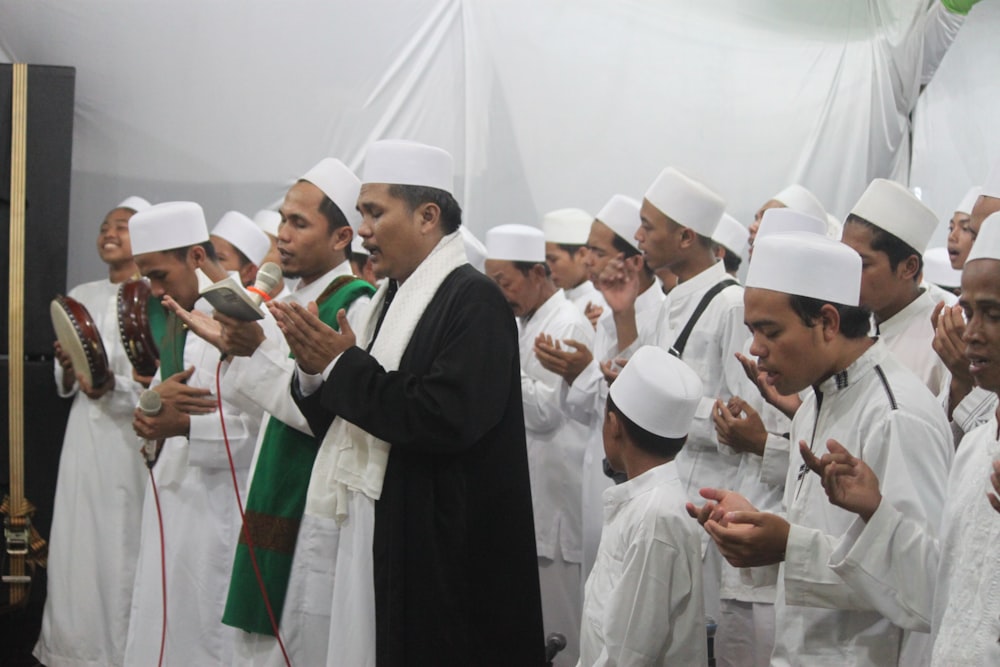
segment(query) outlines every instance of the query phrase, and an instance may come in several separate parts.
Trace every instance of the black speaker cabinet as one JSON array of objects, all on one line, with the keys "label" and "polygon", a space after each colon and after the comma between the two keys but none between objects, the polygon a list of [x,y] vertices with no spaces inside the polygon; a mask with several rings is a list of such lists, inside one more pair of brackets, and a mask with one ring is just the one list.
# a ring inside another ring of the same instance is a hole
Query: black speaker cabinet
[{"label": "black speaker cabinet", "polygon": [[[26,362],[24,366],[24,463],[25,497],[35,505],[37,511],[32,521],[45,539],[49,538],[59,460],[65,428],[72,400],[59,398],[56,391],[53,375],[53,361],[41,362]],[[38,664],[31,657],[30,653],[39,633],[45,596],[46,577],[43,569],[33,581],[30,599],[27,607],[7,617],[0,618],[0,665],[13,667]],[[0,495],[7,494],[9,487],[8,381],[9,361],[3,357],[0,361],[0,385],[3,398],[0,404]]]},{"label": "black speaker cabinet", "polygon": [[[66,277],[75,80],[75,68],[31,65],[28,69],[26,172],[24,338],[26,355],[30,358],[51,357],[54,337],[48,312],[51,299],[66,290]],[[9,225],[11,166],[12,65],[0,63],[0,223],[3,227],[0,255],[0,280],[6,287],[9,273]],[[8,290],[5,286],[0,292],[0,354],[8,354]]]}]

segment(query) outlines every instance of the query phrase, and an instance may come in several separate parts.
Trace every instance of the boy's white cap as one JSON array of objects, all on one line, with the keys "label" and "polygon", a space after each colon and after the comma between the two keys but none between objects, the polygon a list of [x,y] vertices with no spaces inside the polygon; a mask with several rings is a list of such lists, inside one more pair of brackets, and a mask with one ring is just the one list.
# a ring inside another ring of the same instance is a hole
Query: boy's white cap
[{"label": "boy's white cap", "polygon": [[361,224],[361,213],[356,209],[361,182],[354,173],[343,163],[339,160],[334,158],[325,158],[299,178],[311,183],[317,187],[336,204],[351,226],[356,229]]},{"label": "boy's white cap", "polygon": [[970,188],[955,209],[956,212],[963,213],[967,215],[971,215],[972,209],[982,192],[982,186],[975,186]]},{"label": "boy's white cap", "polygon": [[840,242],[829,239],[822,235],[808,232],[787,232],[757,239],[745,284],[747,288],[761,288],[849,306],[859,306],[861,282],[861,258],[852,248]]},{"label": "boy's white cap", "polygon": [[723,213],[716,231],[712,236],[712,240],[740,257],[744,256],[748,246],[749,230],[728,213]]},{"label": "boy's white cap", "polygon": [[978,259],[993,259],[1000,260],[1000,212],[995,212],[984,219],[965,264]]},{"label": "boy's white cap", "polygon": [[798,184],[792,184],[785,188],[774,196],[772,199],[783,204],[788,208],[804,213],[821,220],[826,220],[826,212],[824,207],[815,195],[809,190],[803,186]]},{"label": "boy's white cap", "polygon": [[209,235],[202,207],[195,202],[167,202],[152,206],[145,210],[134,214],[129,221],[129,228],[132,250],[134,256],[152,252],[158,252],[200,244],[209,241]]},{"label": "boy's white cap", "polygon": [[485,272],[485,262],[487,258],[487,248],[463,223],[459,228],[462,238],[468,262],[481,272]]},{"label": "boy's white cap", "polygon": [[619,194],[612,196],[597,214],[596,219],[613,230],[615,234],[627,242],[638,251],[638,242],[635,238],[635,234],[641,224],[640,212],[641,204],[632,198]]},{"label": "boy's white cap", "polygon": [[928,282],[943,287],[950,288],[961,287],[961,271],[952,268],[947,248],[943,247],[936,247],[927,249],[923,256],[924,267],[923,278]]},{"label": "boy's white cap", "polygon": [[725,200],[703,184],[689,177],[672,167],[664,169],[645,193],[644,198],[662,213],[681,226],[690,228],[700,235],[710,238],[714,234],[726,206]]},{"label": "boy's white cap", "polygon": [[877,178],[872,181],[851,210],[851,214],[861,218],[898,238],[921,254],[926,250],[927,245],[938,223],[936,214],[918,199],[905,187],[893,181]]},{"label": "boy's white cap", "polygon": [[374,183],[421,186],[436,188],[451,193],[453,188],[453,158],[448,152],[440,148],[412,141],[402,140],[383,140],[372,143],[367,149],[362,176],[362,183]]},{"label": "boy's white cap", "polygon": [[768,236],[788,232],[807,232],[823,236],[827,235],[827,222],[791,208],[772,208],[764,211],[755,240],[755,245]]},{"label": "boy's white cap", "polygon": [[617,407],[624,416],[646,431],[662,437],[679,438],[687,436],[691,428],[695,414],[704,394],[703,385],[696,372],[684,362],[658,346],[645,346],[637,350],[611,386],[609,394]]},{"label": "boy's white cap", "polygon": [[115,209],[124,208],[130,209],[136,212],[140,212],[150,208],[151,204],[144,198],[137,196],[129,196],[115,207]]},{"label": "boy's white cap", "polygon": [[262,209],[255,214],[253,220],[256,225],[263,231],[273,237],[277,237],[282,215],[277,211],[269,209]]},{"label": "boy's white cap", "polygon": [[569,245],[586,245],[589,234],[590,227],[594,219],[592,215],[580,209],[570,208],[553,210],[543,216],[542,227],[546,242]]},{"label": "boy's white cap", "polygon": [[265,233],[248,217],[236,211],[230,211],[225,213],[210,233],[227,241],[246,256],[253,264],[260,265],[264,258],[270,250],[271,242]]},{"label": "boy's white cap", "polygon": [[545,261],[545,240],[544,235],[540,229],[525,225],[511,224],[497,226],[487,231],[486,240],[487,258],[495,260],[502,260],[532,262],[540,263]]}]

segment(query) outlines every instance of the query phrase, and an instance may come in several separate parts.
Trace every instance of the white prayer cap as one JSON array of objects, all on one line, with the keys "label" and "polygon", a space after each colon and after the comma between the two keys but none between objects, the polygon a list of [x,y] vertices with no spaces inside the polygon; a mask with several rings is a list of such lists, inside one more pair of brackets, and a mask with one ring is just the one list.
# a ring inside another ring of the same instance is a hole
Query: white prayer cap
[{"label": "white prayer cap", "polygon": [[590,227],[595,218],[582,209],[568,208],[551,211],[543,216],[542,227],[546,242],[570,245],[585,245],[588,239]]},{"label": "white prayer cap", "polygon": [[815,195],[803,186],[794,184],[787,187],[771,198],[783,204],[788,208],[807,214],[821,220],[826,220],[826,212],[824,207]]},{"label": "white prayer cap", "polygon": [[975,186],[970,188],[958,205],[955,210],[957,212],[963,213],[967,215],[971,215],[971,211],[982,192],[982,186]]},{"label": "white prayer cap", "polygon": [[861,218],[901,240],[919,253],[923,253],[938,223],[936,214],[918,199],[905,187],[893,181],[877,178],[872,181],[851,210],[851,214]]},{"label": "white prayer cap", "polygon": [[299,179],[310,182],[317,187],[336,204],[352,227],[357,228],[360,224],[362,219],[360,213],[357,209],[357,203],[361,182],[353,172],[343,163],[339,160],[334,158],[324,158],[304,175]]},{"label": "white prayer cap", "polygon": [[923,277],[928,282],[943,287],[950,288],[959,287],[961,283],[961,271],[952,268],[947,248],[943,247],[936,247],[927,249],[923,255],[924,268]]},{"label": "white prayer cap", "polygon": [[140,212],[150,208],[151,204],[144,198],[136,196],[129,196],[115,207],[115,209],[125,208],[130,209],[136,212]]},{"label": "white prayer cap", "polygon": [[263,231],[273,237],[277,237],[282,215],[277,211],[268,209],[264,209],[257,212],[253,219],[254,223]]},{"label": "white prayer cap", "polygon": [[462,238],[468,262],[481,272],[485,272],[485,262],[487,258],[487,248],[464,224],[459,227]]},{"label": "white prayer cap", "polygon": [[839,241],[842,237],[843,227],[842,221],[832,214],[827,213],[826,218],[826,237]]},{"label": "white prayer cap", "polygon": [[357,254],[371,255],[370,253],[363,245],[363,241],[359,235],[356,232],[352,238],[351,247],[351,252]]},{"label": "white prayer cap", "polygon": [[596,219],[612,229],[614,233],[638,250],[638,242],[635,238],[635,234],[641,224],[640,212],[641,204],[637,201],[624,195],[616,194],[603,206],[597,214]]},{"label": "white prayer cap", "polygon": [[545,261],[545,240],[543,232],[537,228],[525,225],[512,224],[497,226],[487,231],[486,238],[487,257],[490,259],[541,263]]},{"label": "white prayer cap", "polygon": [[741,257],[745,254],[749,243],[749,230],[732,216],[724,212],[715,233],[712,237],[713,241],[723,246],[728,250]]},{"label": "white prayer cap", "polygon": [[808,214],[789,208],[773,208],[765,210],[762,216],[754,244],[756,254],[756,246],[759,241],[767,236],[791,232],[807,232],[826,237],[827,231],[827,223]]},{"label": "white prayer cap", "polygon": [[658,346],[644,346],[635,352],[610,388],[610,396],[623,415],[643,429],[660,437],[679,438],[687,436],[691,428],[696,411],[704,395],[703,385],[696,372],[684,362]]},{"label": "white prayer cap", "polygon": [[761,288],[849,306],[859,306],[862,265],[860,255],[847,245],[818,234],[806,232],[787,232],[756,239],[753,256],[745,283],[746,287]]},{"label": "white prayer cap", "polygon": [[1000,260],[1000,212],[995,212],[987,217],[983,222],[966,261],[966,265],[973,260],[984,259],[993,259]]},{"label": "white prayer cap", "polygon": [[990,172],[982,186],[981,195],[987,196],[995,198],[1000,198],[1000,159],[997,159],[994,163]]},{"label": "white prayer cap", "polygon": [[662,213],[681,226],[690,228],[700,235],[711,238],[717,227],[726,206],[725,200],[703,184],[683,174],[671,166],[663,170],[644,195],[647,200]]},{"label": "white prayer cap", "polygon": [[270,250],[271,242],[265,233],[248,217],[236,211],[228,211],[223,216],[211,231],[211,235],[217,236],[227,241],[246,256],[253,264],[260,265],[264,258]]},{"label": "white prayer cap", "polygon": [[129,230],[133,255],[138,255],[186,247],[210,241],[203,210],[199,204],[192,202],[167,202],[152,206],[144,211],[135,213],[129,220]]},{"label": "white prayer cap", "polygon": [[372,143],[367,149],[362,177],[362,183],[377,183],[420,186],[436,188],[452,194],[453,184],[453,157],[446,151],[440,148],[412,141],[402,140],[382,140]]}]

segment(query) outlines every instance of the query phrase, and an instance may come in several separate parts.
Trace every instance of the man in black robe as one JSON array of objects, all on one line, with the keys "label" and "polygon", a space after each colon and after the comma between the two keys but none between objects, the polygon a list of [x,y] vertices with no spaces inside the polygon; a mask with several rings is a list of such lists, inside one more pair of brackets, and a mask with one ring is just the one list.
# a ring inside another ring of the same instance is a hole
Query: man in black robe
[{"label": "man in black robe", "polygon": [[[494,284],[462,259],[436,281],[427,277],[427,266],[443,266],[441,257],[460,247],[461,212],[451,193],[451,158],[442,150],[407,142],[378,142],[369,149],[358,207],[364,217],[359,232],[378,276],[389,281],[373,299],[370,323],[357,337],[341,312],[339,334],[298,305],[278,305],[273,310],[300,367],[292,392],[315,434],[325,432],[337,416],[392,446],[374,511],[373,548],[377,665],[540,665],[544,661],[542,627],[521,395],[517,334],[510,308]],[[399,336],[390,310],[412,308],[412,294],[418,284],[433,287],[393,371],[376,359],[379,337]],[[305,384],[322,374],[322,386],[311,392]]]}]

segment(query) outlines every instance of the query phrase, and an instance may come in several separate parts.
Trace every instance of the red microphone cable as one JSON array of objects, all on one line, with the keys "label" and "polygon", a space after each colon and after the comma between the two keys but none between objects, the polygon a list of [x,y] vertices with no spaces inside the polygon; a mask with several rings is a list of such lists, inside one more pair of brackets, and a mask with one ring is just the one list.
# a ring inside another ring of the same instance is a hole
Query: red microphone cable
[{"label": "red microphone cable", "polygon": [[221,388],[221,367],[224,359],[220,359],[217,366],[216,375],[217,406],[233,484],[238,506],[243,534],[246,542],[256,580],[263,598],[270,623],[287,667],[292,667],[291,662],[281,637],[278,626],[260,570],[256,559],[255,550],[249,530],[246,525],[244,507],[240,496],[237,478],[223,412]]},{"label": "red microphone cable", "polygon": [[161,642],[158,663],[158,667],[162,667],[165,649],[167,625],[167,586],[165,552],[165,544],[163,520],[156,482],[153,473],[153,463],[146,462],[149,473],[155,504],[158,519],[160,540],[161,566],[161,578],[163,611],[162,619]]}]

